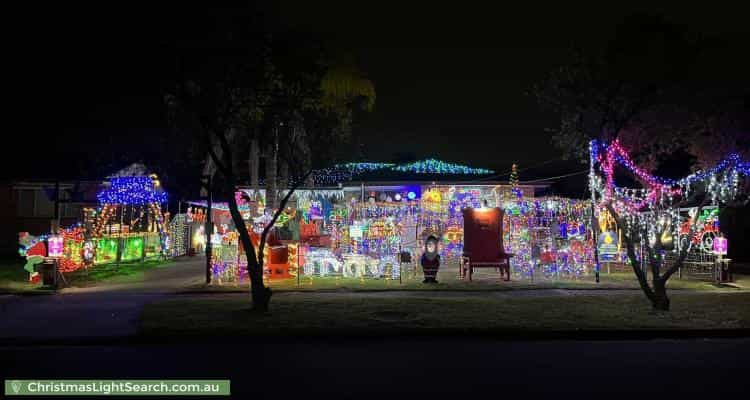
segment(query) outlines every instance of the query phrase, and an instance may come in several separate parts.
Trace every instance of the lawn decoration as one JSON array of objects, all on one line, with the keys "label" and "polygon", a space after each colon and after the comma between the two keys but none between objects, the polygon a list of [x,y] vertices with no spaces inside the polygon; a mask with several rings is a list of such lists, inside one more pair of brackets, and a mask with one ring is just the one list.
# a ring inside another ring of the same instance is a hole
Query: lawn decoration
[{"label": "lawn decoration", "polygon": [[690,235],[690,228],[696,216],[697,208],[691,208],[685,221],[680,225],[679,232],[680,247],[692,250],[695,245],[695,250],[705,253],[711,253],[713,250],[713,243],[715,238],[721,234],[719,227],[719,223],[718,208],[708,209],[704,209],[698,219],[696,226],[692,235]]},{"label": "lawn decoration", "polygon": [[29,273],[29,282],[38,283],[40,279],[39,273],[35,269],[35,265],[42,263],[47,255],[47,249],[43,239],[39,237],[30,235],[28,232],[21,232],[19,235],[19,253],[26,258],[26,263],[23,268]]},{"label": "lawn decoration", "polygon": [[505,252],[503,244],[503,211],[499,208],[481,208],[477,209],[463,209],[464,219],[464,259],[459,269],[461,278],[467,277],[472,281],[473,269],[481,267],[488,267],[499,268],[501,276],[505,275],[504,280],[510,280],[510,260],[515,254]]},{"label": "lawn decoration", "polygon": [[166,257],[169,246],[169,238],[166,229],[168,214],[161,211],[161,204],[167,201],[167,194],[161,190],[158,178],[154,175],[144,175],[130,176],[130,173],[144,173],[145,167],[139,164],[135,164],[110,177],[106,188],[96,194],[101,207],[83,209],[83,220],[69,227],[58,229],[56,233],[35,237],[26,232],[19,233],[20,253],[28,259],[24,269],[31,273],[31,279],[36,279],[34,265],[41,263],[45,257],[56,259],[59,272],[66,273],[104,263],[124,261],[138,261],[150,257]]},{"label": "lawn decoration", "polygon": [[97,262],[142,260],[148,257],[165,257],[168,251],[166,217],[160,206],[167,201],[167,193],[161,190],[157,175],[127,175],[125,174],[146,170],[142,166],[135,164],[110,177],[108,183],[109,187],[99,192],[97,196],[102,209],[96,217],[94,237],[101,237],[104,242],[97,247]]}]

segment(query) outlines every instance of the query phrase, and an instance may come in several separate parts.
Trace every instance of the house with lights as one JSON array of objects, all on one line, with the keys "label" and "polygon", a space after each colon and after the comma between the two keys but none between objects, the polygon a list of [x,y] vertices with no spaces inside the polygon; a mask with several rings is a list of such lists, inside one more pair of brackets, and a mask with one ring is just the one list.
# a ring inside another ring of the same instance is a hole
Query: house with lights
[{"label": "house with lights", "polygon": [[[404,164],[382,163],[347,163],[316,171],[313,175],[314,186],[297,188],[287,204],[266,242],[267,277],[272,278],[287,278],[294,275],[325,276],[336,274],[346,277],[387,276],[396,280],[398,259],[404,253],[410,254],[409,259],[416,260],[421,244],[429,234],[441,238],[440,255],[454,262],[461,257],[463,245],[463,209],[489,207],[514,208],[507,202],[530,201],[550,190],[545,184],[525,185],[517,181],[517,174],[498,174],[492,170],[428,159]],[[187,210],[191,246],[198,252],[203,251],[210,240],[212,250],[211,261],[214,283],[236,283],[247,279],[241,246],[226,202],[214,201],[209,210],[205,201],[190,201]],[[265,188],[241,187],[235,198],[247,226],[252,226],[253,243],[257,246],[260,232],[270,219],[275,206],[265,204]],[[209,212],[213,232],[207,236],[206,227]]]}]

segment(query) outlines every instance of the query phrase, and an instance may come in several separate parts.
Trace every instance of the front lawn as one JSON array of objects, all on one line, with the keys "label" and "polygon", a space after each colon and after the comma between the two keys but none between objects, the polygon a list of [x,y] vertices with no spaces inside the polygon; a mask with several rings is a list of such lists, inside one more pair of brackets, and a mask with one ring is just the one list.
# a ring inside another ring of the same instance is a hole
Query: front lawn
[{"label": "front lawn", "polygon": [[32,284],[28,282],[29,275],[27,271],[22,268],[26,261],[20,257],[8,257],[0,260],[0,293],[44,293],[48,289],[36,284]]},{"label": "front lawn", "polygon": [[66,274],[65,278],[69,286],[76,287],[88,287],[103,283],[128,283],[142,280],[144,274],[151,270],[168,267],[173,261],[149,260],[142,262],[114,263],[99,265],[86,269],[82,269]]},{"label": "front lawn", "polygon": [[[94,266],[88,269],[82,269],[63,275],[69,287],[87,287],[103,283],[125,283],[141,279],[146,271],[169,266],[172,261],[161,261],[154,260],[141,263],[122,263],[118,265],[114,263]],[[23,269],[24,260],[20,258],[6,259],[0,262],[0,293],[26,294],[43,293],[49,293],[51,288],[38,284],[32,284],[28,282],[29,273]]]},{"label": "front lawn", "polygon": [[411,296],[369,293],[285,293],[273,297],[271,314],[261,316],[249,314],[249,296],[238,294],[222,294],[190,296],[147,305],[142,316],[141,335],[163,337],[186,336],[318,335],[341,334],[367,335],[406,334],[428,335],[435,334],[487,334],[519,331],[640,330],[673,330],[750,328],[750,293],[742,291],[718,293],[681,291],[672,293],[672,310],[667,313],[654,313],[642,293],[617,293],[590,295],[543,295],[521,296],[509,293],[440,296],[427,293]]}]

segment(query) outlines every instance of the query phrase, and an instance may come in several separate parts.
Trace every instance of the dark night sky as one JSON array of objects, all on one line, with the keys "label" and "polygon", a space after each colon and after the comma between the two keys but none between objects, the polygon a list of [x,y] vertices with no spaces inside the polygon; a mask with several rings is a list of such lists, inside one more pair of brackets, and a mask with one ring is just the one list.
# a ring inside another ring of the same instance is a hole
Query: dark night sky
[{"label": "dark night sky", "polygon": [[[565,49],[574,42],[592,43],[605,40],[623,17],[640,9],[631,5],[614,6],[602,3],[595,8],[533,4],[527,6],[483,8],[482,3],[450,3],[452,7],[391,5],[355,2],[328,3],[283,1],[267,9],[267,22],[280,29],[316,32],[357,52],[361,66],[376,83],[377,97],[376,111],[357,122],[356,134],[363,138],[369,159],[388,160],[397,152],[414,152],[417,157],[429,156],[507,171],[513,161],[528,167],[559,156],[543,128],[556,126],[556,116],[541,109],[525,91],[566,56]],[[55,145],[37,149],[36,167],[48,168],[56,163],[70,164],[90,151],[106,158],[124,154],[128,160],[159,158],[148,143],[166,125],[160,90],[161,65],[159,40],[188,35],[196,37],[221,29],[221,18],[239,18],[252,12],[235,9],[204,10],[126,6],[75,9],[59,6],[42,14],[20,14],[31,22],[19,37],[18,75],[31,77],[14,104],[28,127],[15,147],[27,147],[29,136],[48,137]],[[691,9],[683,4],[678,11],[670,8],[647,9],[711,34],[730,34],[745,28],[747,21],[742,12],[708,9],[705,4]],[[582,169],[580,164],[556,161],[522,175],[522,179],[561,174]]]}]

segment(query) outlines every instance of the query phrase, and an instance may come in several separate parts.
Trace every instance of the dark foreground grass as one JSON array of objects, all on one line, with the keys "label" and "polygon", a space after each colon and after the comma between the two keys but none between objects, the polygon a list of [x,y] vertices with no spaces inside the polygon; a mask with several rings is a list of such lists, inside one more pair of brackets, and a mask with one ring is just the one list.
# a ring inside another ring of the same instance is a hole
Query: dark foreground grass
[{"label": "dark foreground grass", "polygon": [[147,337],[287,335],[334,335],[338,334],[375,335],[491,334],[495,333],[598,330],[636,331],[643,330],[717,330],[750,328],[750,293],[738,292],[732,293],[672,293],[673,307],[669,313],[652,313],[649,304],[641,293],[601,295],[541,296],[528,297],[495,295],[463,297],[409,297],[348,294],[340,295],[297,293],[276,296],[272,301],[272,311],[267,315],[254,315],[249,312],[249,299],[242,295],[216,295],[176,299],[147,305],[142,315],[141,334]]}]

